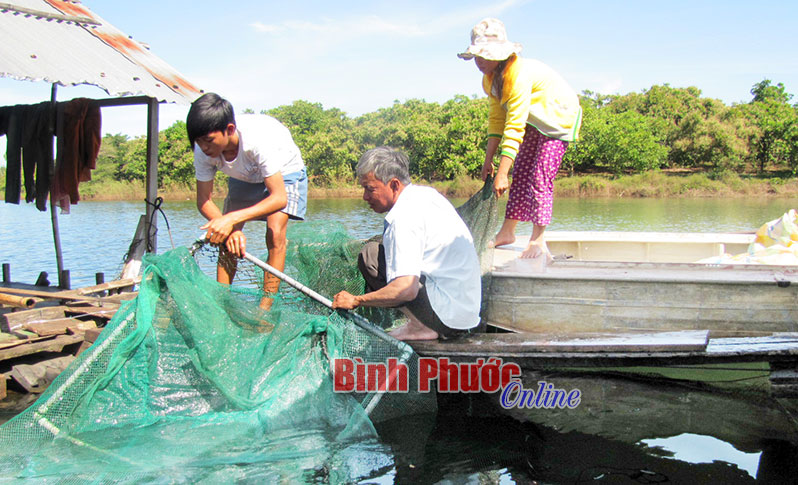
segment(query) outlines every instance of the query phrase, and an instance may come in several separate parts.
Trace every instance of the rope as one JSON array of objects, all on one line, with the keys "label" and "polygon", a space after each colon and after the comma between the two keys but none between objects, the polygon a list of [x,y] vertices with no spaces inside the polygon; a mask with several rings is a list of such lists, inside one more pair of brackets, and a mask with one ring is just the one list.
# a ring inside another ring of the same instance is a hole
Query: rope
[{"label": "rope", "polygon": [[[163,217],[167,227],[167,232],[168,232],[172,249],[175,249],[175,245],[173,240],[171,231],[168,219],[165,214],[161,208],[163,201],[162,197],[158,196],[153,203],[145,199],[145,203],[152,206],[154,210],[153,210],[148,227],[150,231],[153,227],[154,218],[156,217],[157,212],[160,212]],[[147,243],[147,252],[153,252],[154,248],[152,246],[150,242],[152,238],[148,238]],[[157,226],[153,234],[153,235],[157,234]]]}]

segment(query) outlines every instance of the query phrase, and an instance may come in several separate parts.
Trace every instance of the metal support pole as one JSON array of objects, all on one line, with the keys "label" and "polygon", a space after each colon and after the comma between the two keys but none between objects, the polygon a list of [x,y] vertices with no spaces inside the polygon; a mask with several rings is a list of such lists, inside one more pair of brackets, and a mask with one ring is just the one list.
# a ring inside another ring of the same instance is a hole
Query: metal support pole
[{"label": "metal support pole", "polygon": [[146,197],[147,245],[147,250],[153,253],[157,253],[157,218],[154,216],[155,212],[155,201],[157,197],[158,181],[158,154],[159,136],[158,125],[159,105],[157,99],[153,98],[149,98],[147,105],[148,106],[147,125],[147,153],[146,176]]},{"label": "metal support pole", "polygon": [[[50,211],[57,266],[57,270],[59,277],[59,287],[64,288],[69,285],[69,282],[63,280],[64,271],[63,258],[58,220],[54,190],[55,173],[56,161],[54,156],[50,161],[50,172],[49,176],[50,182]],[[51,100],[52,120],[56,122],[50,126],[51,132],[56,138],[56,142],[61,139],[61,135],[63,131],[63,117],[58,113],[57,102],[57,84],[53,82],[51,90]],[[56,150],[57,155],[61,155],[62,150]]]}]

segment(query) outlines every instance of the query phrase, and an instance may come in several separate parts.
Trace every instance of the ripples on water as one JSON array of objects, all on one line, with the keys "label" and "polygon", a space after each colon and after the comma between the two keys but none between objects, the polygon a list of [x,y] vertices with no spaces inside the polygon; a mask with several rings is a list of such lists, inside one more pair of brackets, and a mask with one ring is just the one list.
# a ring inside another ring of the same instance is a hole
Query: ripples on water
[{"label": "ripples on water", "polygon": [[[690,232],[752,232],[762,224],[779,216],[791,208],[798,207],[798,200],[790,199],[556,199],[551,230]],[[58,216],[65,268],[71,270],[72,287],[94,284],[94,272],[104,272],[108,281],[118,274],[144,206],[143,202],[82,202],[72,208],[72,214]],[[0,263],[10,263],[13,281],[33,283],[41,271],[48,271],[52,283],[57,283],[54,245],[49,212],[39,212],[31,205],[0,204]],[[316,199],[309,202],[307,223],[338,224],[354,237],[365,238],[381,233],[383,216],[372,212],[363,201],[356,199]],[[163,203],[163,210],[169,222],[175,246],[188,246],[204,233],[198,229],[204,222],[192,201],[176,202]],[[263,254],[265,250],[265,222],[252,222],[245,226],[249,251],[254,254]],[[160,253],[171,248],[171,243],[163,217],[158,215],[158,245]],[[518,228],[518,234],[531,234],[531,225],[523,223]]]}]

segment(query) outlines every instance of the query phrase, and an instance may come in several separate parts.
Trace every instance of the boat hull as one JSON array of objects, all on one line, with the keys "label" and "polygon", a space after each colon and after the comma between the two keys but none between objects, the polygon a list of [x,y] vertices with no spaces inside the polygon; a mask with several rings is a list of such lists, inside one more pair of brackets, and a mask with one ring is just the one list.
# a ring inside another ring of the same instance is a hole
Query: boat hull
[{"label": "boat hull", "polygon": [[[709,330],[715,335],[767,332],[798,332],[798,266],[740,265],[650,261],[628,261],[616,262],[558,259],[546,266],[539,261],[518,259],[520,248],[496,250],[490,285],[484,308],[484,316],[491,325],[519,332],[556,332],[561,333],[647,331]],[[650,254],[662,255],[654,241],[648,243]],[[719,244],[706,237],[706,245]],[[638,246],[642,247],[647,242],[638,240]],[[674,247],[672,239],[667,246]]]}]

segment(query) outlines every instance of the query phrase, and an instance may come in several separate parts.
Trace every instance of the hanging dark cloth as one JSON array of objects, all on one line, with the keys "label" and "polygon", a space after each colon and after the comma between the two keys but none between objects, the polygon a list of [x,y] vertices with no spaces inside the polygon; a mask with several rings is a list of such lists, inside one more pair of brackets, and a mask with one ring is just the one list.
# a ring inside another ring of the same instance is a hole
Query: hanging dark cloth
[{"label": "hanging dark cloth", "polygon": [[23,170],[26,202],[36,201],[37,208],[41,211],[45,211],[47,198],[49,194],[50,180],[50,164],[53,157],[53,139],[51,129],[51,123],[53,115],[53,105],[49,102],[43,102],[38,104],[27,106],[25,110],[22,138]]},{"label": "hanging dark cloth", "polygon": [[[52,129],[54,113],[50,102],[44,102],[34,105],[21,105],[0,107],[0,134],[7,137],[5,202],[20,204],[23,175],[27,203],[35,200],[38,210],[45,211],[50,188],[50,166],[53,158]],[[59,143],[59,159],[56,167],[53,188],[55,202],[68,214],[70,204],[76,204],[79,200],[78,183],[91,180],[91,171],[95,168],[101,142],[101,116],[99,103],[85,98],[78,98],[63,104],[63,132]]]},{"label": "hanging dark cloth", "polygon": [[7,138],[6,163],[6,182],[5,203],[19,204],[21,191],[21,151],[22,131],[20,125],[20,115],[25,107],[21,105],[9,106],[2,108],[1,122],[3,131]]},{"label": "hanging dark cloth", "polygon": [[51,126],[53,113],[52,106],[48,101],[34,105],[22,105],[8,106],[0,108],[0,135],[6,135],[7,139],[6,157],[7,161],[5,203],[20,204],[23,175],[26,198],[26,202],[36,201],[37,208],[42,211],[46,210],[46,202],[49,191],[50,164],[53,156]]},{"label": "hanging dark cloth", "polygon": [[69,213],[69,204],[76,204],[80,199],[78,188],[80,182],[91,180],[91,171],[95,168],[101,142],[101,116],[99,104],[92,100],[84,98],[77,98],[63,104],[63,132],[58,143],[58,152],[54,183],[53,187],[55,202],[64,212]]}]

